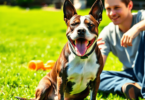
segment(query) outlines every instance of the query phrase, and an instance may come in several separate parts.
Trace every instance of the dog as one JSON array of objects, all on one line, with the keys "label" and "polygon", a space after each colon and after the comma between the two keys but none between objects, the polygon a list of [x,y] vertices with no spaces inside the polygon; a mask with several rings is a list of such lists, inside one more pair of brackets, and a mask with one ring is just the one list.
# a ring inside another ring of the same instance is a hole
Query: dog
[{"label": "dog", "polygon": [[[96,43],[98,34],[98,27],[102,18],[103,5],[101,0],[96,0],[91,9],[89,13],[89,15],[82,16],[77,14],[76,10],[72,3],[68,0],[65,0],[63,8],[64,16],[64,20],[67,26],[66,36],[68,40],[61,53],[52,70],[44,77],[40,81],[35,93],[35,99],[29,99],[32,100],[84,100],[88,95],[90,92],[90,96],[91,100],[96,100],[96,95],[99,87],[100,81],[100,75],[103,69],[103,59],[100,51]],[[21,100],[25,100],[26,99],[22,98],[16,97]]]}]

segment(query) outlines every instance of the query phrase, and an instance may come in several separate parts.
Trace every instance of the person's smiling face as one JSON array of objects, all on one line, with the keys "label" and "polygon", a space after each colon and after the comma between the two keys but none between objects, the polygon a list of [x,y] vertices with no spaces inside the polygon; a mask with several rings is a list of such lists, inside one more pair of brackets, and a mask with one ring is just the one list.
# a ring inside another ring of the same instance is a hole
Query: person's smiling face
[{"label": "person's smiling face", "polygon": [[112,21],[115,25],[118,25],[124,22],[124,20],[125,22],[128,16],[131,11],[130,6],[129,8],[130,4],[129,3],[127,7],[125,4],[126,3],[124,3],[120,0],[105,0],[104,4],[105,2],[105,7],[107,15]]}]

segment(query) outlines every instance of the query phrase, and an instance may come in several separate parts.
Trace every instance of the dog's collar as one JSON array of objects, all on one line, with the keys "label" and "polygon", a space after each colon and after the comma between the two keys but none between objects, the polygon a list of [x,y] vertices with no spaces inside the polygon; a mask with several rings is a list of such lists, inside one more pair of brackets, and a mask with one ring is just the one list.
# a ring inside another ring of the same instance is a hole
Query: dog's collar
[{"label": "dog's collar", "polygon": [[82,59],[87,59],[89,55],[93,52],[97,44],[95,43],[91,51],[87,54],[83,56],[78,56],[73,49],[71,43],[70,46],[71,48],[73,53],[77,56],[81,58]]}]

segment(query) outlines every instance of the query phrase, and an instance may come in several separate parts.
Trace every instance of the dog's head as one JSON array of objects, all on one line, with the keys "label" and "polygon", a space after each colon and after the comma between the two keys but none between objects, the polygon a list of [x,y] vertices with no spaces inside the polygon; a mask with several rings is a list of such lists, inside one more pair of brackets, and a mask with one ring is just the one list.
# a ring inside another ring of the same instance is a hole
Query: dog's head
[{"label": "dog's head", "polygon": [[63,8],[64,15],[64,19],[67,25],[67,30],[66,34],[69,41],[69,43],[71,50],[74,53],[78,56],[82,57],[87,55],[91,53],[94,49],[96,44],[96,40],[98,35],[98,28],[99,24],[102,19],[102,15],[103,7],[101,0],[96,0],[91,9],[89,13],[89,15],[82,16],[78,15],[77,14],[76,10],[72,4],[69,0],[65,0]]}]

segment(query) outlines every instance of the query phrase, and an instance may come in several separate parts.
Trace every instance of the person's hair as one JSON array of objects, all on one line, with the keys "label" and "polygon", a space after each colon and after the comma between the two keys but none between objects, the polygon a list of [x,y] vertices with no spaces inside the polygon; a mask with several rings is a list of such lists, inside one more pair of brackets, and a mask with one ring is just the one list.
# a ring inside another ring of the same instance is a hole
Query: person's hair
[{"label": "person's hair", "polygon": [[127,6],[128,6],[129,2],[133,0],[120,0]]}]

